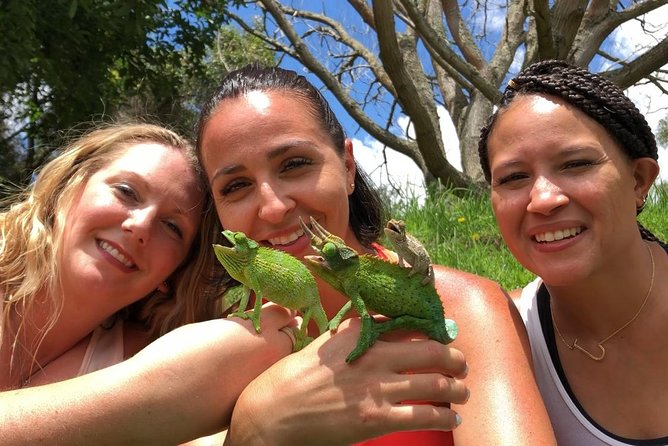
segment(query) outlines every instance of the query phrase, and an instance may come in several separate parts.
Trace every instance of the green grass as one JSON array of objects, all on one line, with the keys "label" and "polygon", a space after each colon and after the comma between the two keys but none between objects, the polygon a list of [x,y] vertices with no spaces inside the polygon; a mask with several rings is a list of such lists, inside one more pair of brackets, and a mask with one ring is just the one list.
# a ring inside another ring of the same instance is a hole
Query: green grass
[{"label": "green grass", "polygon": [[[488,277],[498,282],[505,288],[511,290],[522,286],[532,280],[534,275],[522,267],[509,252],[498,230],[487,194],[480,195],[469,192],[460,192],[446,191],[430,197],[421,206],[416,198],[409,198],[391,207],[391,218],[402,219],[406,222],[407,230],[421,241],[430,253],[433,262]],[[668,184],[661,184],[652,190],[645,209],[638,218],[643,225],[664,241],[668,240]]]}]

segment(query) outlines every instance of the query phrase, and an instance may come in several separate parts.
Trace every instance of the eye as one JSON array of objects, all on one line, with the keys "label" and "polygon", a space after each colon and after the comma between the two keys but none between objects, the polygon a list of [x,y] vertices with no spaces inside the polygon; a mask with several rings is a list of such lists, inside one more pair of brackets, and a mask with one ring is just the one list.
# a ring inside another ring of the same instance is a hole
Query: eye
[{"label": "eye", "polygon": [[282,166],[282,172],[285,172],[296,169],[302,166],[311,165],[313,164],[312,160],[302,157],[294,157],[296,158],[291,158],[285,161]]},{"label": "eye", "polygon": [[129,185],[125,183],[113,184],[113,188],[121,195],[125,198],[130,199],[134,201],[138,201],[139,199],[138,193]]},{"label": "eye", "polygon": [[494,181],[494,185],[497,186],[508,184],[516,183],[520,181],[529,177],[529,175],[525,173],[521,172],[515,172],[502,176]]},{"label": "eye", "polygon": [[576,160],[572,160],[568,161],[563,164],[563,169],[569,169],[587,167],[597,164],[595,161],[584,159],[580,159]]},{"label": "eye", "polygon": [[246,187],[251,184],[249,181],[242,179],[235,179],[226,184],[225,186],[220,189],[219,194],[223,196],[236,192]]},{"label": "eye", "polygon": [[330,256],[334,255],[337,251],[337,250],[336,246],[332,243],[331,242],[327,242],[322,248],[322,252],[324,256]]},{"label": "eye", "polygon": [[164,223],[167,228],[176,235],[179,239],[183,239],[183,232],[179,226],[175,223],[169,220],[165,220]]}]

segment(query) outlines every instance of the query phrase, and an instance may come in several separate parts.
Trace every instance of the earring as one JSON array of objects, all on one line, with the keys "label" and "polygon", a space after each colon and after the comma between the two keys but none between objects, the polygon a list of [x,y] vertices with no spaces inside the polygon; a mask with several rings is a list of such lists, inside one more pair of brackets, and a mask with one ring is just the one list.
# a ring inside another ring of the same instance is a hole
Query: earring
[{"label": "earring", "polygon": [[161,293],[166,294],[169,292],[169,286],[166,281],[163,281],[157,288],[156,290]]},{"label": "earring", "polygon": [[350,185],[351,190],[354,190],[355,186],[354,182],[353,184],[352,182]]},{"label": "earring", "polygon": [[648,197],[644,196],[642,198],[642,204],[638,207],[637,208],[637,213],[639,213],[644,209],[646,202],[647,198]]}]

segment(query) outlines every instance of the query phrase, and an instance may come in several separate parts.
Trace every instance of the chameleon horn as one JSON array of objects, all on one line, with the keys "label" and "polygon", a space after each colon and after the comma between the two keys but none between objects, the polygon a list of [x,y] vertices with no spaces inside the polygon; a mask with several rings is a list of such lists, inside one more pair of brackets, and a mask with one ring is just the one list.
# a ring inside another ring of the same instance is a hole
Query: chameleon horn
[{"label": "chameleon horn", "polygon": [[[302,229],[308,236],[310,238],[312,245],[313,243],[320,244],[325,242],[321,239],[306,225],[301,217],[299,217],[299,222]],[[312,216],[311,219],[313,221]]]},{"label": "chameleon horn", "polygon": [[318,237],[324,240],[328,238],[328,237],[332,235],[326,230],[311,216],[310,218],[311,224],[314,230],[318,232]]}]

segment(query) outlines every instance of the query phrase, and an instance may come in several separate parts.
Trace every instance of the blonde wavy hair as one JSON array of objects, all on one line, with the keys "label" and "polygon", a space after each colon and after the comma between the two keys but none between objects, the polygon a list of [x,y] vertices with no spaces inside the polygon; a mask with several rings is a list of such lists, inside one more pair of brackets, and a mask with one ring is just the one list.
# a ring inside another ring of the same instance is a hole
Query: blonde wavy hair
[{"label": "blonde wavy hair", "polygon": [[[43,166],[32,185],[12,197],[3,208],[7,210],[0,215],[0,343],[4,343],[3,337],[10,331],[15,335],[11,347],[11,357],[16,357],[20,326],[8,329],[11,309],[20,315],[28,314],[33,305],[49,305],[50,320],[41,330],[40,342],[54,325],[62,306],[62,299],[57,292],[59,281],[58,253],[61,248],[61,236],[67,215],[75,195],[91,176],[116,158],[122,149],[137,143],[155,143],[164,145],[181,151],[198,176],[205,201],[200,229],[186,258],[168,280],[169,289],[167,293],[155,292],[123,310],[117,316],[140,321],[149,331],[149,337],[153,339],[181,325],[218,316],[216,302],[222,291],[221,287],[214,285],[215,257],[209,247],[218,240],[220,228],[214,208],[211,204],[205,181],[191,143],[170,130],[157,125],[143,123],[103,124],[74,140],[55,158]],[[46,291],[47,301],[33,299],[40,291]],[[38,346],[22,346],[31,356]]]}]

